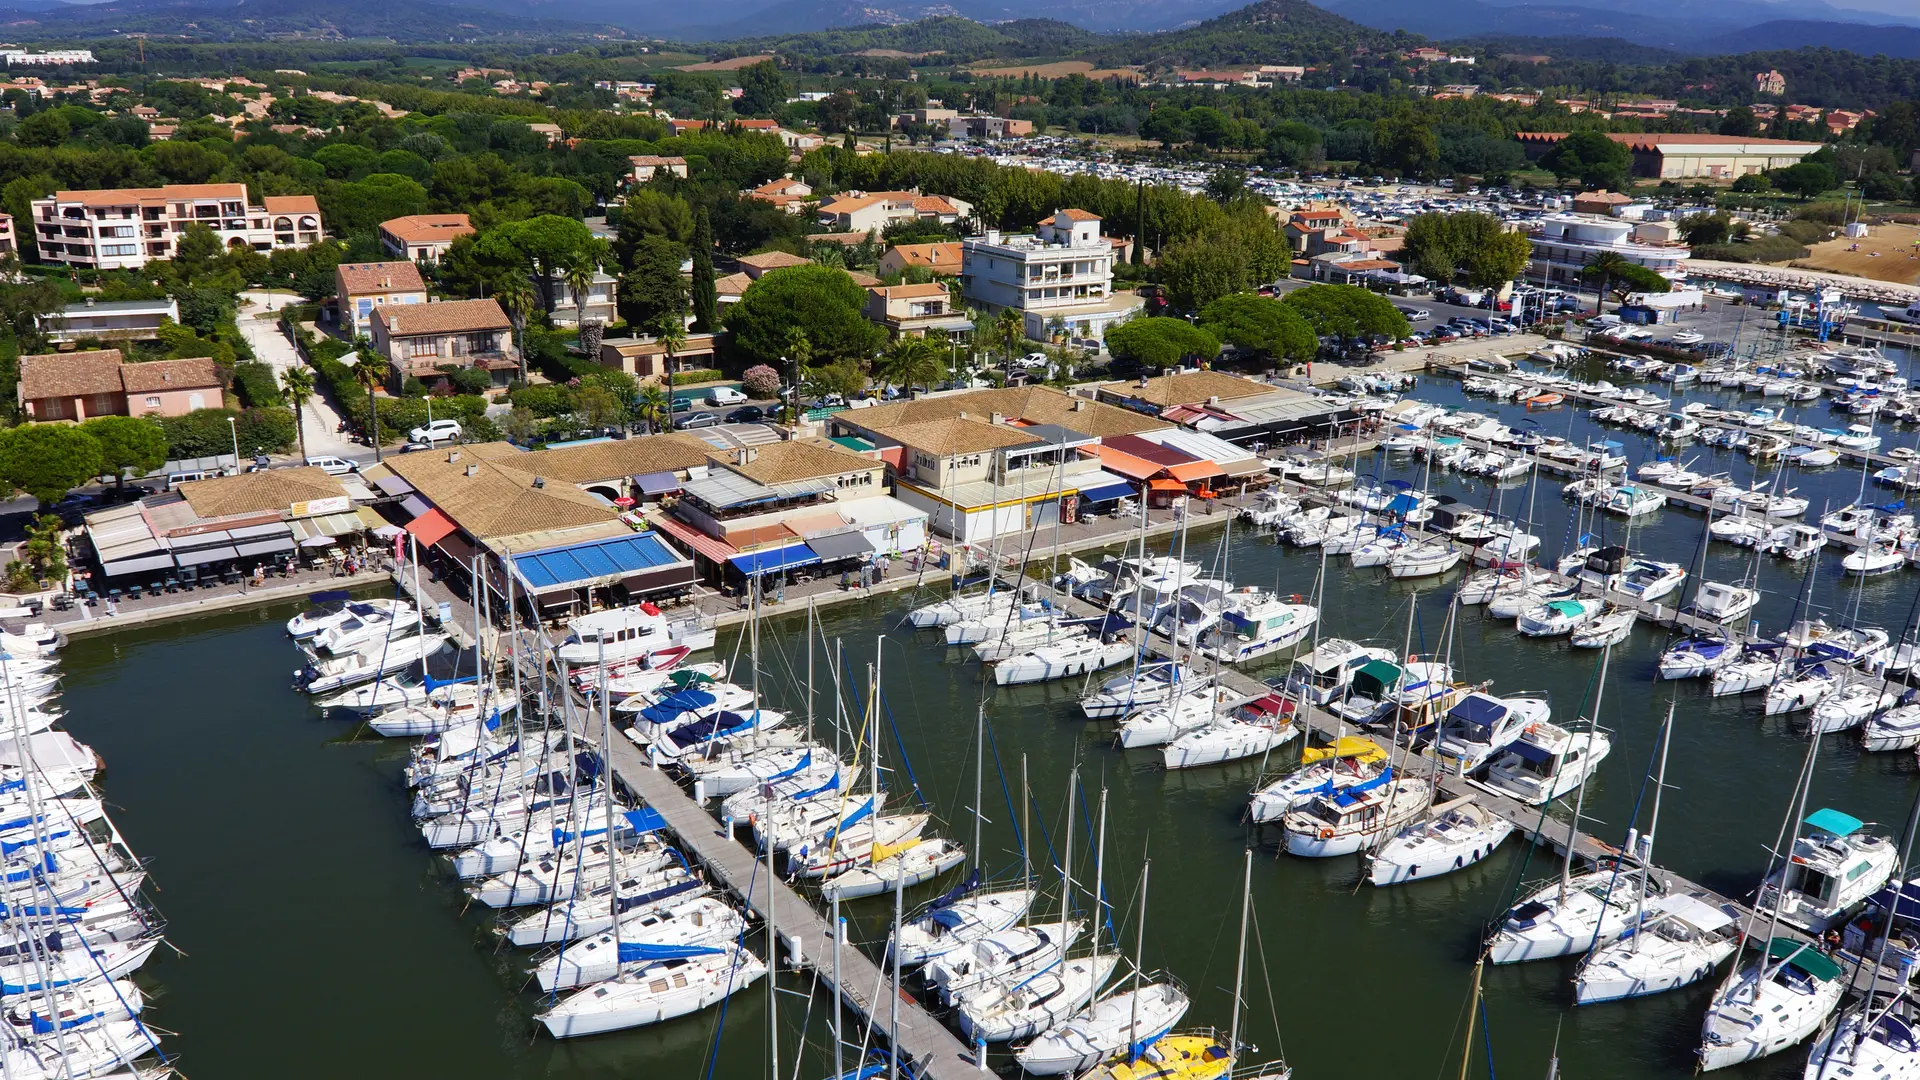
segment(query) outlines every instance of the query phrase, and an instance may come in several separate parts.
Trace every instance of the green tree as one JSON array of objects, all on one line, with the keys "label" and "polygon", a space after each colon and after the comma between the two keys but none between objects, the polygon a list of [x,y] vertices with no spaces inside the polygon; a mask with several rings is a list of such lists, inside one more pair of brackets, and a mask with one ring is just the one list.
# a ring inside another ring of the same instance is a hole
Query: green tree
[{"label": "green tree", "polygon": [[667,317],[679,318],[688,308],[687,286],[679,271],[685,256],[685,249],[679,244],[661,235],[649,235],[640,239],[634,250],[632,265],[621,281],[621,296],[629,323],[651,327]]},{"label": "green tree", "polygon": [[[370,339],[364,333],[355,338],[356,359],[352,372],[354,380],[368,392],[368,430],[369,440],[376,453],[376,461],[381,460],[381,444],[379,416],[375,393],[384,383],[387,365],[384,359],[374,350]],[[522,362],[524,375],[524,354]]]},{"label": "green tree", "polygon": [[1246,352],[1296,361],[1311,360],[1318,350],[1318,341],[1312,329],[1298,312],[1276,299],[1243,293],[1218,298],[1201,310],[1199,326],[1220,341]]},{"label": "green tree", "polygon": [[637,418],[646,425],[649,433],[671,429],[670,396],[668,390],[657,383],[650,383],[639,389],[635,407]]},{"label": "green tree", "polygon": [[780,393],[782,376],[774,367],[764,364],[760,364],[747,368],[742,374],[742,390],[753,398],[772,398]]},{"label": "green tree", "polygon": [[498,280],[495,291],[495,297],[508,315],[513,328],[519,362],[519,380],[524,383],[527,378],[527,351],[526,328],[528,317],[539,303],[531,282],[525,276],[516,274]]},{"label": "green tree", "polygon": [[839,360],[830,364],[804,369],[802,385],[804,393],[817,399],[836,394],[844,398],[851,398],[863,392],[867,385],[867,375],[860,365],[850,360]]},{"label": "green tree", "polygon": [[1475,246],[1467,255],[1465,267],[1469,284],[1476,288],[1496,288],[1518,279],[1532,260],[1532,246],[1529,237],[1524,233],[1503,229]]},{"label": "green tree", "polygon": [[873,367],[873,375],[882,381],[883,387],[902,386],[929,386],[940,378],[945,368],[942,351],[923,337],[903,337],[890,343],[876,360]]},{"label": "green tree", "polygon": [[1409,175],[1420,175],[1430,171],[1437,164],[1440,154],[1439,140],[1425,118],[1409,112],[1375,121],[1374,130],[1374,162]]},{"label": "green tree", "polygon": [[772,363],[785,354],[789,334],[797,330],[806,336],[816,358],[849,361],[863,367],[883,339],[886,332],[862,315],[866,292],[842,271],[811,265],[776,269],[762,276],[724,316],[724,325],[732,333],[732,346],[747,358]]},{"label": "green tree", "polygon": [[282,373],[282,384],[286,398],[293,411],[301,455],[303,460],[308,456],[304,435],[304,405],[314,395],[315,383],[313,369],[303,366],[294,366]]},{"label": "green tree", "polygon": [[1764,193],[1773,189],[1772,182],[1765,173],[1752,173],[1736,178],[1730,186],[1730,190],[1736,193]]},{"label": "green tree", "polygon": [[187,226],[176,246],[176,251],[172,261],[187,281],[204,277],[212,272],[214,263],[223,253],[224,249],[217,233],[206,225],[194,223]]},{"label": "green tree", "polygon": [[699,211],[692,243],[692,266],[689,296],[696,331],[709,332],[717,329],[719,324],[716,279],[712,260],[713,242],[711,225],[707,209],[703,206]]},{"label": "green tree", "polygon": [[1751,138],[1761,134],[1761,125],[1752,109],[1743,105],[1729,110],[1722,118],[1718,128],[1718,134],[1745,138]]},{"label": "green tree", "polygon": [[1816,161],[1804,161],[1788,167],[1771,171],[1769,175],[1775,187],[1788,194],[1799,196],[1803,200],[1814,198],[1839,186],[1839,179],[1832,166]]},{"label": "green tree", "polygon": [[1625,145],[1610,138],[1604,133],[1590,129],[1572,133],[1557,142],[1541,158],[1539,164],[1553,173],[1560,181],[1576,180],[1588,187],[1617,189],[1626,187],[1631,165],[1631,153]]},{"label": "green tree", "polygon": [[[1670,290],[1670,283],[1662,276],[1616,252],[1602,252],[1589,259],[1581,269],[1582,280],[1594,283],[1598,295],[1603,297],[1611,290],[1623,303],[1626,295],[1632,292],[1664,292]],[[1598,303],[1596,313],[1605,308],[1603,300]]]},{"label": "green tree", "polygon": [[127,470],[133,470],[135,476],[146,475],[167,461],[167,442],[165,434],[158,424],[143,419],[126,416],[102,416],[84,422],[80,427],[95,439],[101,454],[101,474],[114,474],[117,486],[124,486]]},{"label": "green tree", "polygon": [[374,173],[357,181],[330,185],[322,192],[319,201],[328,225],[339,234],[371,233],[380,222],[396,217],[424,213],[429,206],[428,190],[411,177],[393,173]]},{"label": "green tree", "polygon": [[31,424],[0,433],[0,479],[32,496],[44,507],[58,501],[75,487],[101,475],[103,466],[102,450],[97,438],[77,425]]},{"label": "green tree", "polygon": [[1336,335],[1345,338],[1382,335],[1398,340],[1411,334],[1410,324],[1389,300],[1365,289],[1354,286],[1333,284],[1313,284],[1289,293],[1281,302],[1297,311],[1318,336]]},{"label": "green tree", "polygon": [[767,60],[742,68],[735,74],[743,93],[734,102],[734,109],[743,115],[754,116],[770,116],[783,107],[792,93],[792,85],[773,61]]},{"label": "green tree", "polygon": [[553,307],[553,283],[565,267],[584,262],[600,265],[609,257],[609,244],[596,237],[581,221],[556,215],[542,215],[529,219],[504,222],[480,234],[476,241],[476,250],[483,256],[499,262],[519,267],[532,274],[538,285],[543,310],[551,311]]},{"label": "green tree", "polygon": [[1210,333],[1179,318],[1163,317],[1144,317],[1133,319],[1110,328],[1103,337],[1108,350],[1117,358],[1135,361],[1147,367],[1161,369],[1173,366],[1188,358],[1210,359],[1218,355],[1219,343]]},{"label": "green tree", "polygon": [[1679,222],[1682,233],[1689,244],[1695,246],[1722,244],[1729,240],[1732,230],[1732,218],[1724,212],[1690,215]]},{"label": "green tree", "polygon": [[564,267],[563,280],[566,287],[571,292],[575,302],[576,320],[577,326],[584,330],[586,323],[585,306],[589,298],[590,289],[599,269],[597,263],[577,262]]},{"label": "green tree", "polygon": [[26,592],[38,590],[41,582],[55,583],[64,580],[68,571],[63,536],[65,525],[56,515],[42,514],[33,519],[26,528],[26,539],[19,549],[20,559],[6,566],[6,582],[10,591]]}]

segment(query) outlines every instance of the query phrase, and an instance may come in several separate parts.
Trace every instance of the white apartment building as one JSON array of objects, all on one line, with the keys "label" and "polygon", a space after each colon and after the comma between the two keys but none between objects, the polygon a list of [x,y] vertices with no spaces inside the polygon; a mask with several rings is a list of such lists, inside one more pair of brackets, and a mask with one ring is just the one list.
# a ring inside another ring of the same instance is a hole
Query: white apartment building
[{"label": "white apartment building", "polygon": [[965,298],[993,313],[1012,308],[1023,313],[1028,338],[1045,341],[1057,325],[1073,338],[1099,341],[1109,327],[1132,316],[1145,302],[1135,294],[1112,294],[1114,246],[1100,234],[1100,217],[1079,209],[1062,209],[1031,234],[1003,235],[996,229],[963,241],[961,279]]},{"label": "white apartment building", "polygon": [[50,65],[91,64],[96,62],[94,55],[90,49],[56,50],[33,52],[22,49],[0,50],[0,58],[10,65]]},{"label": "white apartment building", "polygon": [[211,228],[226,247],[260,251],[307,246],[323,239],[323,220],[315,198],[306,195],[267,197],[261,205],[250,205],[244,183],[168,185],[159,188],[62,191],[31,203],[34,232],[42,261],[96,269],[138,268],[151,259],[173,257],[180,237],[192,223]]},{"label": "white apartment building", "polygon": [[1679,275],[1681,263],[1691,255],[1688,246],[1664,239],[1670,231],[1656,223],[1638,224],[1632,221],[1594,215],[1560,214],[1546,217],[1530,235],[1533,256],[1527,273],[1532,280],[1558,284],[1578,283],[1581,270],[1597,253],[1613,252],[1664,275]]}]

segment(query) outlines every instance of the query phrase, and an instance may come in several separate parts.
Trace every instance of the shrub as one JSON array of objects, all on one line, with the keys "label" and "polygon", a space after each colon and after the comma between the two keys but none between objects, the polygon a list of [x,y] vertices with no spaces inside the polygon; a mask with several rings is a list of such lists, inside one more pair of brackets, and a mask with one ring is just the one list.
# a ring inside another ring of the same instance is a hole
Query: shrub
[{"label": "shrub", "polygon": [[[169,458],[208,456],[232,452],[236,439],[243,457],[257,451],[276,453],[291,449],[296,439],[292,411],[283,407],[236,409],[201,409],[176,417],[161,418],[159,422],[167,435]],[[230,428],[227,421],[234,418],[235,424]]]},{"label": "shrub", "polygon": [[723,374],[718,369],[692,369],[669,376],[669,386],[682,386],[722,380]]},{"label": "shrub", "polygon": [[751,398],[770,398],[779,393],[781,386],[781,376],[770,366],[762,364],[748,368],[743,374],[742,381],[744,390]]},{"label": "shrub", "polygon": [[267,406],[281,404],[282,394],[272,368],[263,362],[247,361],[235,365],[233,373],[233,389],[243,404],[250,406]]},{"label": "shrub", "polygon": [[513,408],[526,410],[534,416],[540,418],[556,417],[570,412],[572,408],[571,396],[566,387],[555,384],[543,384],[523,387],[512,391],[508,396]]}]

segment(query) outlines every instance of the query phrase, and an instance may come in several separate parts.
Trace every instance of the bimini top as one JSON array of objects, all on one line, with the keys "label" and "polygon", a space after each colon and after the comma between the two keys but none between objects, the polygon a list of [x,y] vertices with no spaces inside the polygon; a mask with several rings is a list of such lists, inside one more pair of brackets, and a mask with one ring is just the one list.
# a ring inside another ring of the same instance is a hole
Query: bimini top
[{"label": "bimini top", "polygon": [[1584,613],[1586,609],[1583,604],[1575,601],[1563,600],[1552,601],[1545,605],[1550,612],[1566,617],[1574,617]]},{"label": "bimini top", "polygon": [[1815,979],[1822,981],[1830,981],[1839,975],[1841,970],[1837,963],[1820,952],[1814,946],[1784,937],[1771,938],[1768,948],[1768,957],[1777,960],[1787,960],[1794,967]]},{"label": "bimini top", "polygon": [[1804,823],[1810,827],[1830,834],[1837,838],[1843,838],[1861,829],[1864,823],[1855,817],[1831,808],[1821,808],[1806,818]]}]

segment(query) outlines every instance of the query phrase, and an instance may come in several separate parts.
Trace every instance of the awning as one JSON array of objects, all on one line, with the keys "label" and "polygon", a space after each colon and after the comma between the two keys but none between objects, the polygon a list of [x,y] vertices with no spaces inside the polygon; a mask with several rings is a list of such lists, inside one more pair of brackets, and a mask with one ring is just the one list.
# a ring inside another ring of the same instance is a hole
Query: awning
[{"label": "awning", "polygon": [[391,496],[401,496],[410,495],[416,490],[408,482],[396,474],[389,472],[376,477],[373,481],[375,487],[385,494]]},{"label": "awning", "polygon": [[236,541],[252,541],[291,536],[292,530],[286,522],[275,522],[270,524],[240,527],[229,530],[229,535]]},{"label": "awning", "polygon": [[1136,480],[1144,480],[1159,473],[1163,467],[1159,464],[1126,452],[1102,445],[1096,449],[1103,468]]},{"label": "awning", "polygon": [[1177,480],[1162,478],[1157,478],[1149,481],[1148,485],[1150,490],[1158,492],[1186,492],[1186,486]]},{"label": "awning", "polygon": [[1084,489],[1079,492],[1079,496],[1083,502],[1104,502],[1133,496],[1137,491],[1132,484],[1124,482],[1113,482],[1090,489]]},{"label": "awning", "polygon": [[411,516],[416,517],[429,513],[433,508],[427,500],[416,494],[410,494],[401,500],[401,509]]},{"label": "awning", "polygon": [[[362,531],[373,526],[357,511],[344,512],[294,520],[292,524],[295,538],[301,540],[319,536],[336,537]],[[377,515],[372,515],[374,524],[382,523]],[[363,507],[357,510],[367,510]]]},{"label": "awning", "polygon": [[295,542],[290,535],[286,535],[235,544],[235,551],[238,557],[248,557],[295,550]]},{"label": "awning", "polygon": [[239,554],[233,546],[228,545],[183,552],[176,552],[174,557],[178,566],[184,567],[202,565],[214,562],[238,558]]},{"label": "awning", "polygon": [[470,568],[477,553],[475,547],[464,538],[459,532],[455,531],[444,536],[432,546],[463,568]]},{"label": "awning", "polygon": [[614,581],[639,573],[685,563],[685,559],[660,537],[648,531],[625,536],[515,556],[512,561],[515,573],[531,592],[541,593],[560,588],[580,588]]},{"label": "awning", "polygon": [[807,537],[806,545],[824,562],[829,562],[868,555],[874,552],[873,546],[859,530]]},{"label": "awning", "polygon": [[1197,460],[1184,463],[1167,466],[1166,471],[1173,478],[1184,483],[1226,475],[1225,470],[1212,460]]},{"label": "awning", "polygon": [[655,528],[674,538],[689,549],[715,563],[727,562],[738,554],[738,549],[723,541],[709,536],[695,528],[668,515],[655,515],[648,519]]},{"label": "awning", "polygon": [[806,543],[802,543],[738,555],[728,560],[734,567],[750,577],[782,570],[817,564],[822,560]]},{"label": "awning", "polygon": [[173,557],[169,552],[158,553],[102,563],[103,576],[112,577],[171,568],[175,565]]},{"label": "awning", "polygon": [[634,484],[643,495],[656,495],[678,490],[682,484],[671,472],[655,472],[632,477]]},{"label": "awning", "polygon": [[423,545],[431,546],[450,533],[457,531],[457,526],[445,513],[435,508],[422,513],[406,525],[405,529]]}]

